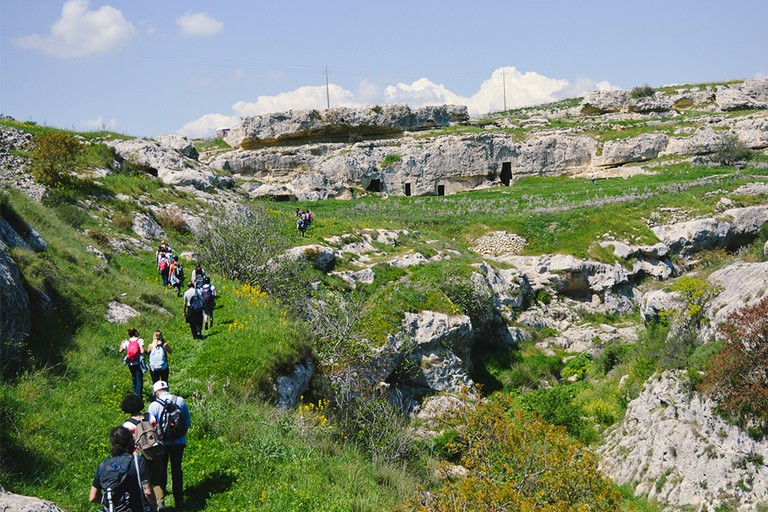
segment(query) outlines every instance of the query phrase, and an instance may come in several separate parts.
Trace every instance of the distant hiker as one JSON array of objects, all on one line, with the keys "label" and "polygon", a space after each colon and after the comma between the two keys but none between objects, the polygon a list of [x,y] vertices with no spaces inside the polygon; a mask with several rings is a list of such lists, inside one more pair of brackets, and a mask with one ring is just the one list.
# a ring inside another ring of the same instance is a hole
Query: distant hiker
[{"label": "distant hiker", "polygon": [[164,470],[162,476],[162,487],[167,490],[167,470],[169,460],[171,466],[172,488],[176,512],[183,512],[184,507],[182,459],[184,450],[186,446],[186,432],[191,426],[191,420],[188,406],[183,398],[169,393],[168,384],[163,381],[158,381],[153,386],[156,400],[149,405],[149,413],[158,420],[158,429],[164,442]]},{"label": "distant hiker", "polygon": [[307,209],[306,213],[306,217],[310,224],[312,224],[311,223],[313,219],[313,215],[310,209]]},{"label": "distant hiker", "polygon": [[140,338],[138,331],[134,328],[129,328],[127,332],[129,337],[121,342],[119,349],[119,353],[126,353],[123,361],[128,367],[131,373],[133,390],[136,395],[141,396],[143,388],[143,376],[145,363],[143,358],[144,350],[144,340]]},{"label": "distant hiker", "polygon": [[296,217],[301,217],[301,213],[302,213],[300,208],[297,208],[295,212]]},{"label": "distant hiker", "polygon": [[158,272],[160,275],[163,287],[169,286],[169,272],[172,259],[172,251],[166,242],[164,240],[157,249],[156,256],[156,261]]},{"label": "distant hiker", "polygon": [[189,281],[187,290],[183,296],[183,313],[186,321],[189,325],[194,339],[203,339],[202,331],[204,303],[200,294],[200,290],[196,288],[194,282]]},{"label": "distant hiker", "polygon": [[593,172],[591,175],[591,183],[594,185],[596,182],[596,173]]},{"label": "distant hiker", "polygon": [[164,447],[157,429],[157,420],[151,414],[142,412],[145,404],[142,397],[132,394],[127,394],[121,404],[121,410],[131,416],[122,424],[133,436],[136,449],[144,457],[150,472],[149,480],[154,494],[149,500],[153,510],[159,511],[164,509],[164,491],[162,485]]},{"label": "distant hiker", "polygon": [[149,483],[150,473],[146,463],[143,457],[134,455],[134,443],[133,436],[129,430],[122,426],[111,428],[109,437],[111,448],[111,456],[101,462],[92,482],[89,498],[90,502],[103,505],[109,511],[144,512],[145,507],[144,502],[152,497],[152,490]]},{"label": "distant hiker", "polygon": [[299,218],[297,222],[297,229],[303,238],[305,236],[305,232],[307,228],[307,227],[303,218]]},{"label": "distant hiker", "polygon": [[174,255],[173,260],[170,267],[169,274],[169,282],[172,287],[176,289],[177,297],[181,297],[181,288],[184,281],[184,270],[182,265],[178,258],[178,256]]},{"label": "distant hiker", "polygon": [[159,380],[168,381],[169,374],[168,355],[172,353],[172,348],[165,340],[161,331],[156,329],[153,334],[153,340],[147,349],[149,362],[149,369],[153,384]]},{"label": "distant hiker", "polygon": [[210,279],[207,275],[204,279],[204,283],[200,290],[200,294],[204,302],[203,317],[203,328],[208,329],[213,327],[215,303],[217,296],[216,289],[211,283]]},{"label": "distant hiker", "polygon": [[201,264],[197,263],[191,274],[191,280],[196,288],[201,288],[203,284],[203,280],[206,275],[205,271],[202,268]]}]

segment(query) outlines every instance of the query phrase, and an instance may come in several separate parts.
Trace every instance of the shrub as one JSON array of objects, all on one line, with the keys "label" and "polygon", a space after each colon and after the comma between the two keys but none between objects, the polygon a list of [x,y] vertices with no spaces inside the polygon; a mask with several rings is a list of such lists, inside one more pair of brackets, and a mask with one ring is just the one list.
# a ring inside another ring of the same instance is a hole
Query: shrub
[{"label": "shrub", "polygon": [[385,168],[395,164],[402,160],[402,156],[399,154],[389,154],[384,157],[381,163],[381,168]]},{"label": "shrub", "polygon": [[725,340],[720,352],[710,358],[707,365],[702,389],[716,399],[720,411],[727,416],[736,419],[744,426],[755,424],[761,427],[768,425],[768,297],[755,304],[744,307],[732,313],[721,326],[719,330]]},{"label": "shrub", "polygon": [[190,228],[180,208],[176,206],[171,207],[165,208],[156,213],[157,219],[161,226],[167,230],[172,230],[182,234],[190,233]]},{"label": "shrub", "polygon": [[724,165],[731,166],[739,162],[750,160],[753,154],[751,149],[737,136],[731,133],[724,135],[722,143],[713,154],[713,159],[718,163]]},{"label": "shrub", "polygon": [[621,497],[611,483],[599,474],[596,456],[580,444],[570,440],[562,427],[551,426],[537,417],[518,409],[510,414],[509,409],[514,406],[509,399],[485,402],[474,409],[463,409],[454,413],[448,421],[462,426],[456,429],[458,434],[451,444],[452,449],[461,454],[460,462],[467,470],[467,476],[459,479],[448,479],[423,502],[411,505],[408,509],[421,511],[446,510],[510,510],[531,511],[590,510],[595,512],[620,510]]},{"label": "shrub", "polygon": [[291,244],[289,233],[290,226],[278,215],[268,210],[263,204],[256,203],[249,207],[228,210],[220,208],[207,217],[196,234],[196,240],[202,260],[209,266],[217,269],[218,273],[226,277],[256,286],[280,299],[290,307],[300,308],[304,301],[309,265],[305,260],[279,257]]},{"label": "shrub", "polygon": [[34,180],[42,185],[53,188],[64,188],[72,185],[76,182],[75,177],[71,174],[75,169],[79,159],[84,153],[85,147],[77,138],[67,132],[53,132],[38,136],[35,140],[35,147],[32,152],[33,176]]},{"label": "shrub", "polygon": [[656,92],[654,88],[647,84],[637,86],[633,87],[630,92],[630,96],[635,99],[639,99],[653,96]]}]

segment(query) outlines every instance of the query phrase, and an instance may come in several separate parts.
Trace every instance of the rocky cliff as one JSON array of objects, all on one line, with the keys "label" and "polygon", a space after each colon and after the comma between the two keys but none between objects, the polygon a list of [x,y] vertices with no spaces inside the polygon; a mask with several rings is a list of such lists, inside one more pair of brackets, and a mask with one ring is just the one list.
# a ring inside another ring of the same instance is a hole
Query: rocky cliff
[{"label": "rocky cliff", "polygon": [[[615,175],[650,170],[639,166],[662,156],[681,159],[704,158],[721,148],[727,136],[735,137],[751,148],[768,148],[768,80],[755,80],[715,87],[693,87],[659,91],[650,97],[633,99],[628,91],[597,92],[586,96],[578,107],[533,111],[484,121],[462,121],[466,128],[455,136],[435,131],[420,136],[412,131],[443,127],[465,117],[449,107],[429,109],[419,122],[412,121],[416,115],[399,106],[357,110],[299,111],[244,118],[241,126],[231,131],[226,140],[240,150],[220,153],[206,160],[213,169],[233,174],[253,197],[268,196],[289,200],[311,200],[349,196],[357,189],[396,195],[441,195],[483,187],[505,185],[525,176],[576,175]],[[355,130],[371,133],[403,135],[396,139],[355,141],[347,136]],[[605,129],[640,134],[603,140],[594,133]],[[739,107],[746,109],[730,114]]]}]

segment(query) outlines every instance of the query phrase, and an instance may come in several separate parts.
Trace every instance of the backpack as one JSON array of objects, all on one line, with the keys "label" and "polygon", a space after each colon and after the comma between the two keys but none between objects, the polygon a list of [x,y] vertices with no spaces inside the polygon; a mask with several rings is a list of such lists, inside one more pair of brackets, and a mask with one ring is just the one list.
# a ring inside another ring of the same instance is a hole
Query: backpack
[{"label": "backpack", "polygon": [[214,299],[213,292],[212,288],[210,284],[204,284],[201,289],[200,294],[205,304],[209,304],[213,303]]},{"label": "backpack", "polygon": [[107,511],[112,512],[132,512],[134,509],[132,497],[131,486],[138,486],[138,482],[135,478],[130,478],[128,473],[134,456],[130,455],[126,460],[125,455],[115,457],[111,457],[103,461],[99,468],[100,477],[99,481],[104,491],[102,499],[102,503]]},{"label": "backpack", "polygon": [[157,370],[164,369],[167,365],[166,354],[164,348],[163,343],[157,345],[150,351],[149,358],[149,364],[151,370]]},{"label": "backpack", "polygon": [[203,286],[205,273],[203,271],[197,272],[195,270],[195,278],[194,282],[195,288],[200,288]]},{"label": "backpack", "polygon": [[189,305],[189,309],[193,311],[202,311],[204,308],[204,303],[203,299],[198,291],[196,290],[194,295],[190,298]]},{"label": "backpack", "polygon": [[168,263],[166,259],[167,258],[162,257],[159,263],[159,270],[162,272],[166,271],[166,270],[168,267]]},{"label": "backpack", "polygon": [[157,399],[163,406],[163,410],[158,421],[161,435],[164,440],[173,440],[178,439],[186,435],[189,427],[186,422],[183,412],[179,406],[174,400],[170,399],[166,401]]},{"label": "backpack", "polygon": [[136,447],[146,460],[159,460],[162,456],[164,452],[164,447],[159,435],[156,430],[148,420],[146,414],[141,421],[130,417],[128,421],[132,423],[136,426],[134,436]]},{"label": "backpack", "polygon": [[129,338],[126,351],[126,361],[130,363],[138,362],[140,354],[140,346],[138,340],[135,338]]}]

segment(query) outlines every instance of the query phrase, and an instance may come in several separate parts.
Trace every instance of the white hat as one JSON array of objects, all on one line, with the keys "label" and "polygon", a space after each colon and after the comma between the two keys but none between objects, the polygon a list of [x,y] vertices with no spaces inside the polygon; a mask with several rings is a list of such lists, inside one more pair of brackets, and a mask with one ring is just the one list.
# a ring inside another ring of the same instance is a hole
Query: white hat
[{"label": "white hat", "polygon": [[160,390],[168,390],[168,386],[167,382],[160,380],[156,382],[155,382],[153,386],[153,391],[156,392]]}]

